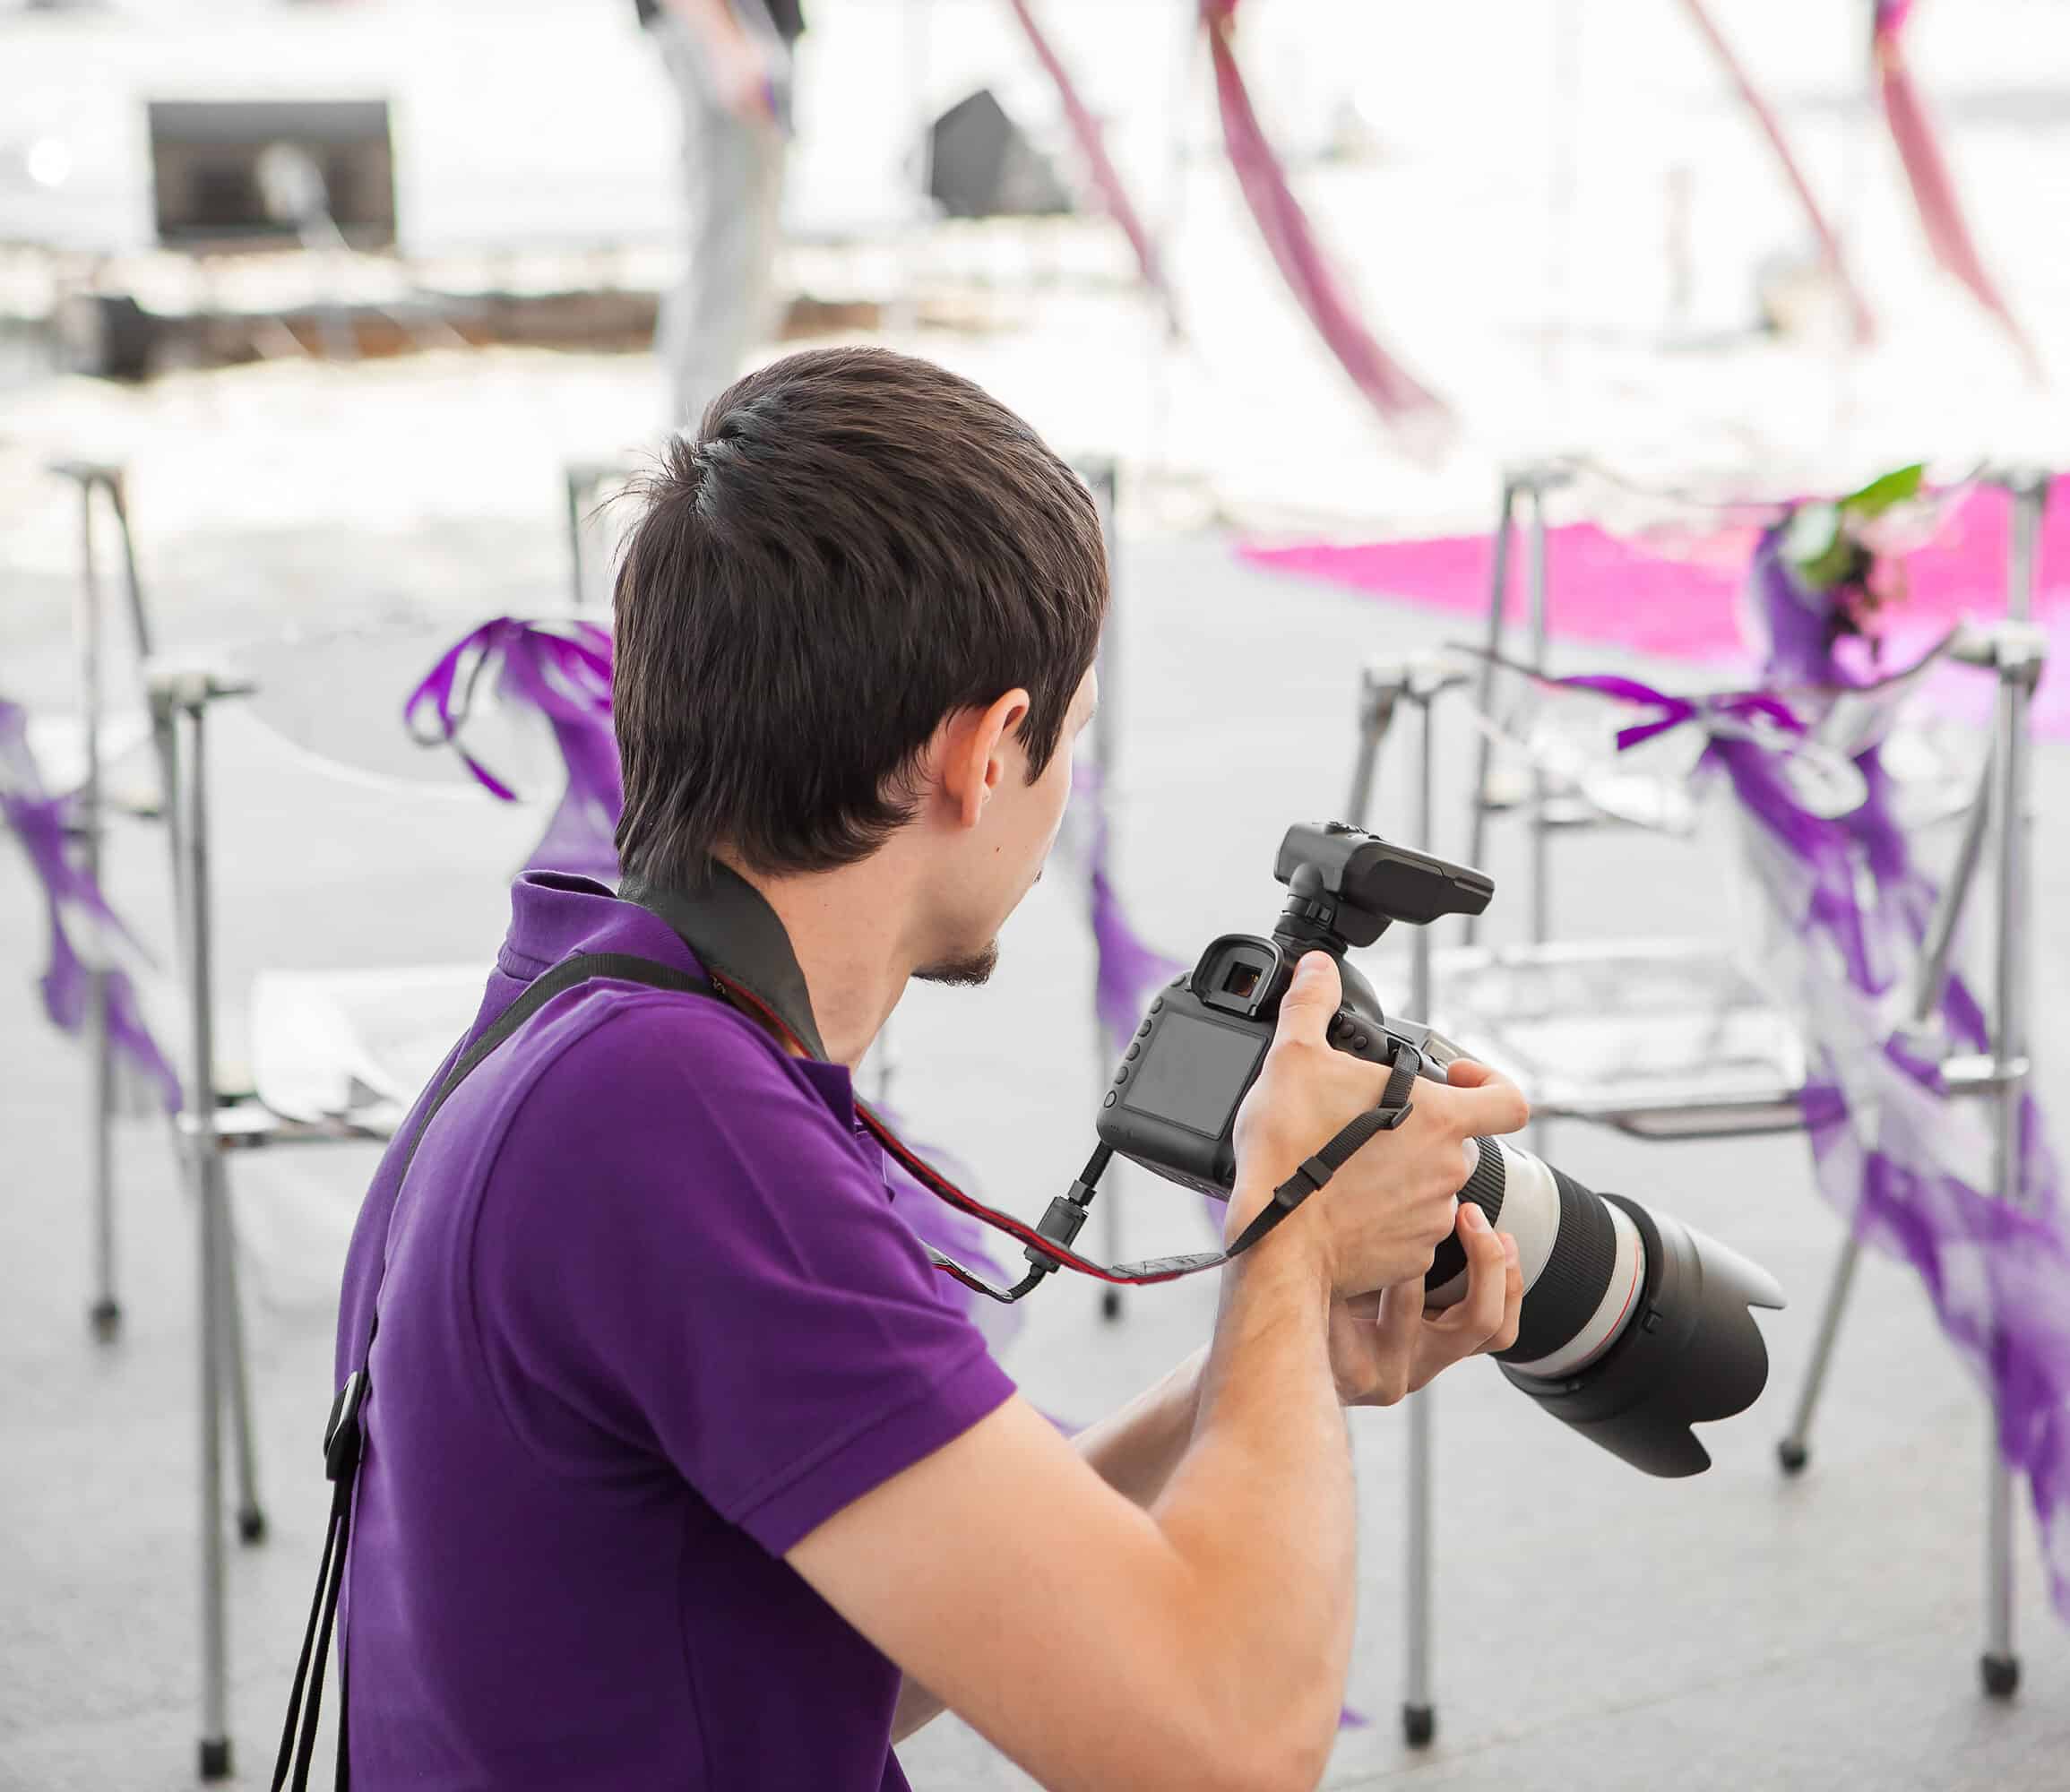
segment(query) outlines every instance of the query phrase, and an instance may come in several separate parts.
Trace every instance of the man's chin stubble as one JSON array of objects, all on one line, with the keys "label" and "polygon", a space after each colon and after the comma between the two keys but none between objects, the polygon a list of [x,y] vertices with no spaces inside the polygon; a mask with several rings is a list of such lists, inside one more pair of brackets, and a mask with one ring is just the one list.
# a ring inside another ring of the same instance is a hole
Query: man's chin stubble
[{"label": "man's chin stubble", "polygon": [[987,983],[996,968],[999,956],[998,944],[995,941],[978,952],[961,958],[944,961],[916,969],[912,974],[916,980],[953,986],[978,986]]}]

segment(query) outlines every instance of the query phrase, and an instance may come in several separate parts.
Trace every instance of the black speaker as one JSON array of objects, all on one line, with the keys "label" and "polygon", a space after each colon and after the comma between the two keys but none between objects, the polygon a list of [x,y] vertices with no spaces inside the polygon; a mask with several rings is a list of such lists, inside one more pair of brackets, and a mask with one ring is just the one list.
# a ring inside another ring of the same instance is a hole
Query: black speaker
[{"label": "black speaker", "polygon": [[54,333],[59,363],[66,371],[124,381],[142,381],[151,374],[158,329],[157,321],[130,295],[112,293],[71,293],[61,298],[54,314]]},{"label": "black speaker", "polygon": [[929,127],[929,194],[948,216],[957,218],[1059,215],[1074,211],[1071,196],[1051,165],[1032,146],[988,89],[980,89],[949,109]]},{"label": "black speaker", "polygon": [[299,237],[298,220],[277,192],[269,193],[268,163],[277,168],[284,156],[301,175],[301,196],[326,211],[348,242],[362,249],[390,246],[397,233],[388,102],[380,100],[151,101],[148,109],[157,236],[168,246]]}]

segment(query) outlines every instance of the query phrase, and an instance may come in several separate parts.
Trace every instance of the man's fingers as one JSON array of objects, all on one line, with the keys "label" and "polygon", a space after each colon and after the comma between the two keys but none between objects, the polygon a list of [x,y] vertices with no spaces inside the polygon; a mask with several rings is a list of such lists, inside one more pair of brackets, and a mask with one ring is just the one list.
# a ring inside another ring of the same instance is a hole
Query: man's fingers
[{"label": "man's fingers", "polygon": [[1307,953],[1299,961],[1289,989],[1281,999],[1276,1037],[1326,1047],[1328,1024],[1337,1012],[1341,999],[1341,979],[1336,962],[1328,953],[1318,951]]},{"label": "man's fingers", "polygon": [[[1431,1324],[1459,1340],[1471,1340],[1474,1349],[1483,1348],[1502,1331],[1505,1322],[1507,1267],[1513,1262],[1513,1245],[1506,1251],[1505,1238],[1489,1225],[1480,1209],[1471,1202],[1462,1202],[1457,1230],[1468,1260],[1468,1288],[1464,1297]],[[1521,1297],[1521,1275],[1517,1291]]]},{"label": "man's fingers", "polygon": [[1421,1276],[1385,1288],[1377,1297],[1376,1328],[1380,1344],[1391,1360],[1411,1361],[1419,1328],[1424,1325],[1424,1283]]},{"label": "man's fingers", "polygon": [[1507,1234],[1497,1234],[1505,1259],[1503,1295],[1503,1317],[1496,1331],[1482,1348],[1484,1352],[1492,1354],[1509,1349],[1515,1342],[1519,1332],[1523,1289],[1519,1250],[1514,1237]]},{"label": "man's fingers", "polygon": [[1452,1086],[1464,1088],[1479,1087],[1499,1078],[1501,1073],[1481,1062],[1461,1056],[1452,1061],[1447,1067],[1448,1079]]},{"label": "man's fingers", "polygon": [[1462,1131],[1464,1136],[1505,1134],[1521,1130],[1529,1121],[1531,1109],[1518,1087],[1506,1077],[1477,1061],[1460,1059],[1449,1065],[1448,1073],[1455,1095],[1445,1104],[1446,1123]]}]

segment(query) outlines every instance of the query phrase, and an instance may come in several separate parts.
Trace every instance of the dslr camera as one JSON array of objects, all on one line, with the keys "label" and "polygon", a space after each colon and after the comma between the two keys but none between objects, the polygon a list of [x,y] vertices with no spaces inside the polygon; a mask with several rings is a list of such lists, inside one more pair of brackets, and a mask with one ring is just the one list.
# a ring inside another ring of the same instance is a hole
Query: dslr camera
[{"label": "dslr camera", "polygon": [[[1764,1271],[1704,1235],[1623,1195],[1600,1193],[1506,1141],[1481,1138],[1474,1174],[1457,1193],[1515,1238],[1525,1289],[1516,1343],[1496,1357],[1504,1376],[1552,1415],[1636,1468],[1663,1478],[1700,1473],[1711,1460],[1691,1426],[1740,1413],[1760,1394],[1768,1374],[1764,1340],[1748,1309],[1782,1307],[1782,1291]],[[1446,915],[1482,913],[1495,892],[1486,874],[1402,847],[1340,822],[1289,827],[1273,868],[1288,896],[1271,935],[1224,935],[1211,943],[1192,969],[1154,998],[1105,1096],[1096,1125],[1103,1145],[1181,1185],[1227,1200],[1235,1177],[1234,1118],[1273,1038],[1279,1005],[1302,955],[1321,949],[1338,961],[1344,999],[1328,1030],[1334,1048],[1390,1068],[1405,1046],[1421,1055],[1422,1074],[1441,1080],[1460,1049],[1422,1021],[1389,1016],[1346,952],[1372,944],[1393,921],[1427,925]],[[1464,1297],[1464,1251],[1447,1237],[1426,1276],[1427,1306],[1444,1307]]]}]

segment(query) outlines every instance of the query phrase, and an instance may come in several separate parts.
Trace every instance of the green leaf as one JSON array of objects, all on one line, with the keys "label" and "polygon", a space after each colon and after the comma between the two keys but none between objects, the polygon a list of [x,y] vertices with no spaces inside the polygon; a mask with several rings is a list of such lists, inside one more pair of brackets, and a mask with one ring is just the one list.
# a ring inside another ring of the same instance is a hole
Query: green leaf
[{"label": "green leaf", "polygon": [[1874,518],[1898,505],[1917,498],[1923,487],[1924,463],[1915,463],[1890,471],[1838,501],[1841,511],[1859,518]]}]

